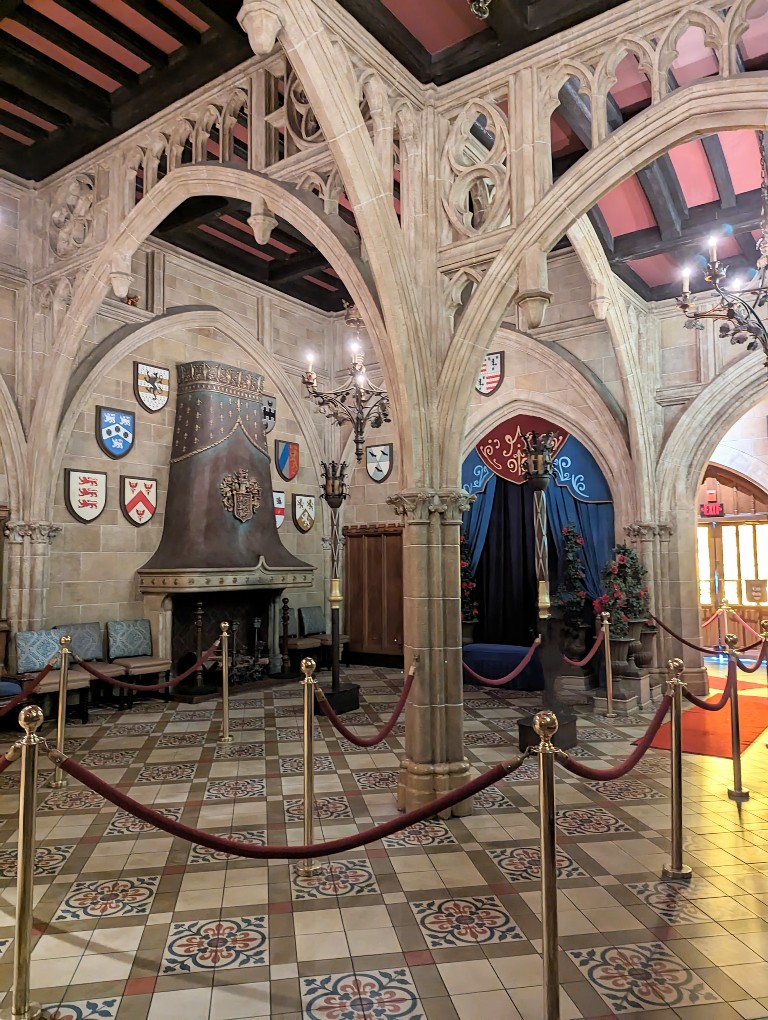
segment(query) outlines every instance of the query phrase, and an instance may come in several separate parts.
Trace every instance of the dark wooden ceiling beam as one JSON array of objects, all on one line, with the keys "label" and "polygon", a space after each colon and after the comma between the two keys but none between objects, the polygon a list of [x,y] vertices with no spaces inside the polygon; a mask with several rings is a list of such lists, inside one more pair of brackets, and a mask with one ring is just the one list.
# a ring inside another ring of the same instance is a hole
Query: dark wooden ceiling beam
[{"label": "dark wooden ceiling beam", "polygon": [[31,8],[21,7],[14,16],[13,21],[25,27],[124,86],[133,85],[138,82],[138,75],[129,68],[110,57],[103,51],[89,44],[75,34],[61,27],[55,22],[39,14]]},{"label": "dark wooden ceiling beam", "polygon": [[277,285],[301,278],[307,275],[313,275],[329,267],[328,261],[319,251],[313,251],[310,255],[294,256],[284,261],[270,263],[268,276],[270,284]]},{"label": "dark wooden ceiling beam", "polygon": [[3,109],[0,109],[0,124],[16,132],[21,134],[34,141],[47,137],[49,133],[44,129],[26,120]]},{"label": "dark wooden ceiling beam", "polygon": [[648,228],[616,237],[614,241],[614,259],[619,262],[666,253],[674,254],[679,252],[689,258],[701,254],[706,255],[707,239],[710,234],[720,232],[727,227],[727,232],[736,234],[753,229],[759,224],[761,208],[761,192],[757,190],[737,196],[736,207],[725,217],[718,201],[691,208],[688,219],[679,238],[663,238],[658,227]]},{"label": "dark wooden ceiling beam", "polygon": [[426,83],[432,80],[432,56],[411,34],[394,14],[378,0],[339,0],[340,5],[360,23],[374,38],[391,52],[396,59],[420,81]]},{"label": "dark wooden ceiling beam", "polygon": [[92,28],[111,39],[148,64],[155,67],[166,67],[169,59],[164,52],[150,43],[137,33],[133,32],[119,21],[91,3],[83,3],[83,0],[56,0],[57,4]]},{"label": "dark wooden ceiling beam", "polygon": [[184,6],[192,13],[206,23],[209,27],[219,34],[228,35],[235,32],[242,32],[236,20],[237,13],[242,5],[241,0],[201,0],[184,0]]},{"label": "dark wooden ceiling beam", "polygon": [[79,76],[68,73],[64,67],[4,33],[0,32],[0,81],[6,82],[64,112],[76,122],[108,125],[110,121],[108,96],[104,91],[88,83]]},{"label": "dark wooden ceiling beam", "polygon": [[179,16],[175,15],[172,11],[157,0],[130,0],[132,9],[156,27],[178,41],[183,46],[190,46],[197,45],[200,41],[200,33]]},{"label": "dark wooden ceiling beam", "polygon": [[487,25],[493,30],[503,45],[515,45],[522,33],[527,35],[528,29],[528,10],[516,0],[493,0],[487,21]]},{"label": "dark wooden ceiling beam", "polygon": [[736,239],[744,256],[747,260],[751,260],[753,264],[758,257],[755,238],[750,231],[740,231],[735,233]]},{"label": "dark wooden ceiling beam", "polygon": [[616,7],[624,0],[570,0],[566,3],[561,0],[533,0],[527,4],[527,15],[526,24],[528,33],[536,38],[541,38],[540,33],[552,34],[580,23]]},{"label": "dark wooden ceiling beam", "polygon": [[9,83],[0,81],[0,98],[9,103],[52,124],[57,127],[67,127],[72,124],[72,119],[65,113],[39,100]]},{"label": "dark wooden ceiling beam", "polygon": [[23,0],[0,0],[0,20],[14,16],[18,8],[21,7]]},{"label": "dark wooden ceiling beam", "polygon": [[722,208],[733,208],[736,204],[736,195],[724,152],[718,135],[709,135],[701,139],[719,196]]}]

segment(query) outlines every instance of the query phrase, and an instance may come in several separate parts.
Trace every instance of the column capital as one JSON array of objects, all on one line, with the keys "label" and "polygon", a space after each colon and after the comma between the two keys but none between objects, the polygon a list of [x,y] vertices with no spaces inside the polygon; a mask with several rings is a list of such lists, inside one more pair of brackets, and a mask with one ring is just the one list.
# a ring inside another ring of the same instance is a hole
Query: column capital
[{"label": "column capital", "polygon": [[642,541],[650,541],[655,537],[659,535],[658,525],[651,522],[643,522],[637,521],[628,525],[624,528],[625,534],[630,538]]},{"label": "column capital", "polygon": [[443,489],[439,490],[420,490],[400,492],[388,498],[387,503],[392,506],[395,513],[402,518],[403,523],[429,523],[434,514],[443,518],[443,523],[458,522],[476,499],[476,495],[471,495],[463,489]]},{"label": "column capital", "polygon": [[4,527],[4,535],[11,544],[23,544],[25,538],[36,544],[51,544],[53,540],[62,530],[62,526],[48,522],[38,522],[8,521]]}]

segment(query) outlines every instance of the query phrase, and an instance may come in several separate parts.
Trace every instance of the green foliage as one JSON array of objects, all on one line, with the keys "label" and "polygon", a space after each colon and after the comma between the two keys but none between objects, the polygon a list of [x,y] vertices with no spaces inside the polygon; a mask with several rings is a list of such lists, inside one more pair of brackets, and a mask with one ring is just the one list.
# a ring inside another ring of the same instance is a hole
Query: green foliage
[{"label": "green foliage", "polygon": [[629,636],[629,622],[641,619],[647,619],[649,612],[649,598],[647,582],[647,573],[641,563],[635,550],[624,544],[619,544],[614,549],[614,558],[603,568],[602,575],[603,595],[594,601],[593,606],[596,613],[609,612],[611,635],[618,638]]},{"label": "green foliage", "polygon": [[469,551],[467,539],[462,532],[460,539],[461,596],[461,615],[462,623],[474,623],[478,621],[479,613],[479,608],[473,594],[476,584],[470,569]]},{"label": "green foliage", "polygon": [[571,637],[576,637],[583,622],[584,607],[587,595],[585,588],[585,572],[583,564],[583,538],[574,525],[569,522],[562,530],[564,548],[561,580],[554,597],[554,605],[561,610],[562,630]]}]

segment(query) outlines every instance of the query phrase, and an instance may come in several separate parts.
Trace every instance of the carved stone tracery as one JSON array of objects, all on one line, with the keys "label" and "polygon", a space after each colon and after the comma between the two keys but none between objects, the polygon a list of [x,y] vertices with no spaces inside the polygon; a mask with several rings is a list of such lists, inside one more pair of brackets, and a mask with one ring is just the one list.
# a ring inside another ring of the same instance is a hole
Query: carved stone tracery
[{"label": "carved stone tracery", "polygon": [[94,215],[95,178],[93,174],[80,172],[62,184],[55,196],[52,208],[48,235],[51,251],[59,258],[68,257],[85,245],[92,231]]}]

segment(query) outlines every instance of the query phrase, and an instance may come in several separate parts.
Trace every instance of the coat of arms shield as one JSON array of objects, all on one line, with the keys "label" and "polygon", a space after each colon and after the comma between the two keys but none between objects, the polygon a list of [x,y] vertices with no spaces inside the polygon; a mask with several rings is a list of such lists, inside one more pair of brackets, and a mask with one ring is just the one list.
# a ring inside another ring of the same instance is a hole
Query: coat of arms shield
[{"label": "coat of arms shield", "polygon": [[135,436],[135,413],[101,406],[96,407],[96,439],[103,452],[113,459],[119,459],[125,456],[132,448]]},{"label": "coat of arms shield", "polygon": [[120,504],[123,514],[130,523],[137,527],[145,525],[154,517],[157,507],[157,479],[128,476],[120,476]]},{"label": "coat of arms shield", "polygon": [[285,513],[286,507],[285,492],[273,490],[274,511],[276,526],[279,529],[285,521]]},{"label": "coat of arms shield", "polygon": [[242,523],[246,523],[252,519],[255,511],[261,506],[261,488],[256,480],[249,479],[249,470],[241,470],[223,477],[220,487],[221,496],[225,509],[232,513],[234,517]]},{"label": "coat of arms shield", "polygon": [[280,475],[284,480],[289,481],[293,480],[297,474],[299,469],[300,455],[299,443],[294,442],[275,440],[275,459],[277,470]]},{"label": "coat of arms shield", "polygon": [[315,523],[316,509],[316,500],[314,495],[293,494],[292,501],[293,519],[296,526],[301,532],[306,533],[310,531]]},{"label": "coat of arms shield", "polygon": [[390,476],[393,466],[393,443],[374,445],[366,447],[366,470],[372,480],[378,483],[384,482]]},{"label": "coat of arms shield", "polygon": [[488,353],[484,358],[482,364],[476,385],[476,391],[484,396],[490,396],[498,389],[504,379],[504,351]]},{"label": "coat of arms shield", "polygon": [[90,523],[100,516],[106,506],[107,486],[107,472],[92,471],[81,469],[65,469],[64,495],[67,508],[71,515],[77,520],[84,523]]},{"label": "coat of arms shield", "polygon": [[134,361],[134,393],[138,402],[150,413],[155,413],[161,410],[167,404],[170,393],[170,369],[141,362]]},{"label": "coat of arms shield", "polygon": [[269,434],[275,426],[276,422],[276,397],[272,396],[262,395],[262,409],[265,434]]}]

